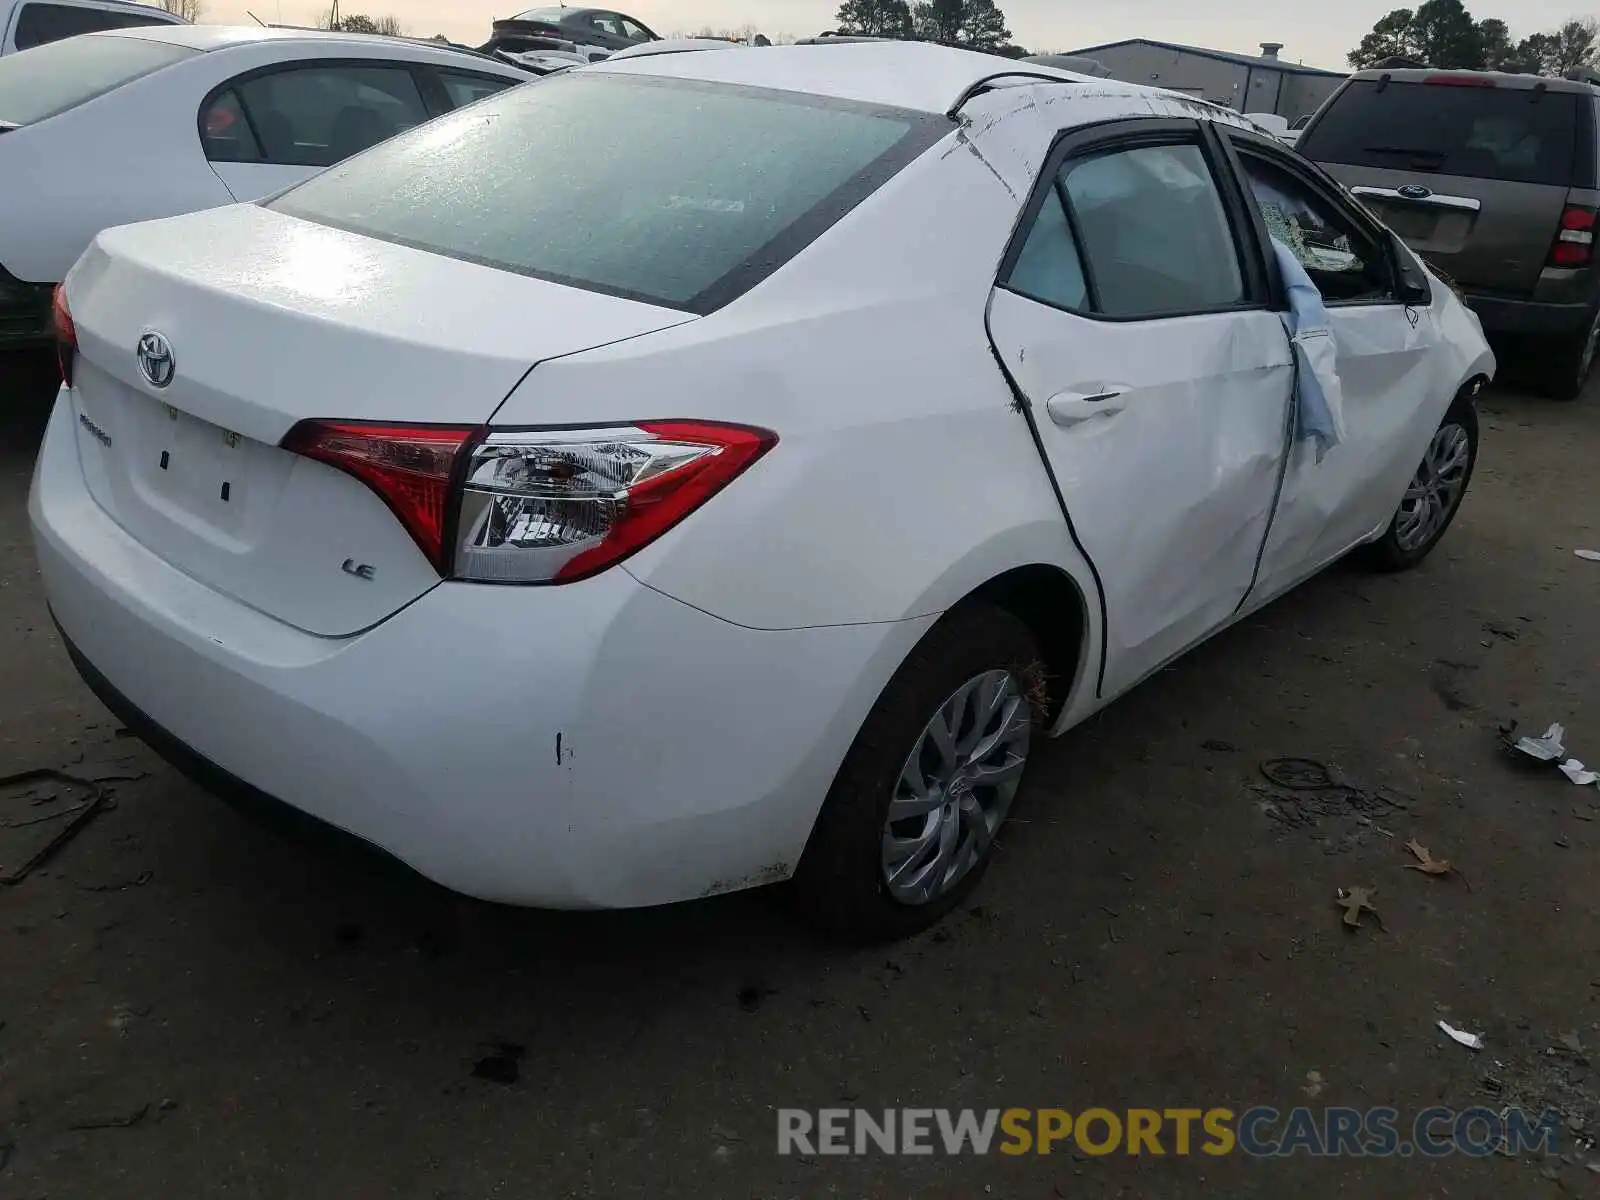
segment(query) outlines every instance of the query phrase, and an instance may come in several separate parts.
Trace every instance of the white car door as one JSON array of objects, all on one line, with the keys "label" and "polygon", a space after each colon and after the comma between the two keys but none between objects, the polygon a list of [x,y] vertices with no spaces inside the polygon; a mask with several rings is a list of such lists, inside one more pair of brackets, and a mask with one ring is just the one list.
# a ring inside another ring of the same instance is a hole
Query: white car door
[{"label": "white car door", "polygon": [[1107,627],[1099,690],[1106,697],[1122,691],[1226,622],[1249,591],[1271,515],[1285,443],[1293,374],[1288,339],[1268,303],[1266,271],[1250,237],[1246,203],[1226,165],[1223,146],[1202,122],[1143,119],[1097,127],[1069,137],[1058,146],[1027,209],[991,302],[990,331],[997,353],[1027,403],[1077,541],[1094,566],[1103,595]]},{"label": "white car door", "polygon": [[1424,403],[1435,384],[1428,360],[1439,336],[1431,307],[1409,307],[1399,300],[1393,255],[1378,229],[1304,163],[1263,140],[1230,132],[1229,138],[1259,218],[1259,236],[1276,238],[1295,252],[1323,296],[1336,346],[1346,439],[1317,462],[1310,442],[1296,442],[1290,450],[1279,503],[1262,559],[1254,601],[1276,595],[1369,536],[1391,518],[1437,421],[1437,408]]},{"label": "white car door", "polygon": [[376,59],[304,59],[248,72],[223,83],[207,96],[200,113],[201,136],[207,159],[237,201],[256,200],[285,189],[346,158],[431,118],[414,64]]}]

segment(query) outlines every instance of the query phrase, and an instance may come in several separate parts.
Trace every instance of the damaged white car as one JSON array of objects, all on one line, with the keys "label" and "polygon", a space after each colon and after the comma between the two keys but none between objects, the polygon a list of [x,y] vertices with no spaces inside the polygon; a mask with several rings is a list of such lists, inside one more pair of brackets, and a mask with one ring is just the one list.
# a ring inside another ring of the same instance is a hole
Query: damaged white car
[{"label": "damaged white car", "polygon": [[101,233],[56,297],[65,381],[37,467],[30,510],[49,602],[83,677],[135,730],[221,791],[284,804],[371,842],[448,887],[498,901],[555,907],[644,906],[789,879],[820,918],[852,936],[901,936],[935,921],[978,882],[1039,740],[1072,727],[1175,657],[1354,549],[1390,570],[1421,562],[1456,515],[1478,450],[1473,396],[1495,367],[1475,320],[1401,245],[1324,175],[1234,114],[1167,93],[924,44],[871,43],[716,50],[603,63],[512,90],[407,133],[272,200]]}]

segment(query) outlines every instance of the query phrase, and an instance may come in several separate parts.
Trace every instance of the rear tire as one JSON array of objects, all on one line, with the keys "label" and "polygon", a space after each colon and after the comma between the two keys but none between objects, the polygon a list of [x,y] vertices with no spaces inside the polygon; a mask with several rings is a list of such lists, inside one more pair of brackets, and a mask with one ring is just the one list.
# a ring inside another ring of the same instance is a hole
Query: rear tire
[{"label": "rear tire", "polygon": [[1478,452],[1479,428],[1473,397],[1477,389],[1473,386],[1457,397],[1435,433],[1400,506],[1382,538],[1366,547],[1363,558],[1369,569],[1392,572],[1413,568],[1425,559],[1452,524],[1469,485]]},{"label": "rear tire", "polygon": [[[896,940],[932,926],[965,898],[981,880],[1026,763],[1031,728],[1044,703],[1038,644],[1029,629],[1009,612],[975,602],[952,611],[922,639],[885,688],[854,741],[827,796],[794,879],[795,894],[807,916],[838,937],[861,942]],[[927,859],[901,849],[916,844],[926,847]],[[932,731],[941,720],[952,736],[944,740]],[[890,821],[891,803],[903,816]]]},{"label": "rear tire", "polygon": [[1576,399],[1582,394],[1593,371],[1597,348],[1600,344],[1600,307],[1596,308],[1585,328],[1562,337],[1535,343],[1533,348],[1539,391],[1550,399],[1569,401]]}]

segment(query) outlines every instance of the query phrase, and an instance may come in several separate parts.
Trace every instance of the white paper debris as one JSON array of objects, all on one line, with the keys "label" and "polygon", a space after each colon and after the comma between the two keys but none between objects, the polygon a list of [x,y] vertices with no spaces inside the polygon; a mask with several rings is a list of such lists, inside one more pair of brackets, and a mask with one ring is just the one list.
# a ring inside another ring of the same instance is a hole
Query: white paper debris
[{"label": "white paper debris", "polygon": [[1575,555],[1580,558],[1590,561],[1600,562],[1600,551],[1580,549],[1575,551]]},{"label": "white paper debris", "polygon": [[1440,1019],[1437,1023],[1440,1029],[1455,1042],[1474,1051],[1482,1051],[1486,1046],[1481,1036],[1455,1028]]},{"label": "white paper debris", "polygon": [[1542,737],[1523,737],[1514,744],[1514,749],[1542,761],[1555,761],[1565,756],[1565,748],[1562,741],[1565,735],[1564,726],[1553,723]]},{"label": "white paper debris", "polygon": [[1586,769],[1584,764],[1576,759],[1569,759],[1559,764],[1560,768],[1574,784],[1585,786],[1600,783],[1600,773]]}]

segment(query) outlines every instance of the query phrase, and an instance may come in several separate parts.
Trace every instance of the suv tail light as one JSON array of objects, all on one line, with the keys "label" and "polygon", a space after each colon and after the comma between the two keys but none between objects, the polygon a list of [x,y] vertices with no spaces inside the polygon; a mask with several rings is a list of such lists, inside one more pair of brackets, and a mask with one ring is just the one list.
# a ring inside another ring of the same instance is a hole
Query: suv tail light
[{"label": "suv tail light", "polygon": [[77,352],[77,337],[74,323],[68,308],[64,286],[58,284],[53,291],[51,307],[51,322],[62,380],[68,387],[72,387],[74,366]]},{"label": "suv tail light", "polygon": [[1558,232],[1549,254],[1548,265],[1563,268],[1577,268],[1589,265],[1592,259],[1596,221],[1596,210],[1587,206],[1568,205],[1561,216]]},{"label": "suv tail light", "polygon": [[303,420],[283,439],[283,448],[345,470],[372,488],[393,510],[441,575],[480,582],[565,583],[597,574],[657,538],[709,499],[777,442],[775,433],[737,425],[664,419],[620,427],[489,432],[479,429]]}]

